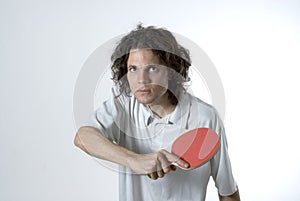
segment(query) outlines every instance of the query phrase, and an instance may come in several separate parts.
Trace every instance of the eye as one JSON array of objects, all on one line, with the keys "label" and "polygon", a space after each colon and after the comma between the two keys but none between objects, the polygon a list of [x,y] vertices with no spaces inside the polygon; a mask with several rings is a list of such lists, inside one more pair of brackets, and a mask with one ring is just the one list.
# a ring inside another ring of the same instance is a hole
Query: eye
[{"label": "eye", "polygon": [[150,67],[148,68],[150,72],[155,72],[159,70],[160,69],[156,66],[154,65],[150,65],[152,66],[148,66]]},{"label": "eye", "polygon": [[128,69],[129,72],[135,72],[137,69],[137,67],[135,66],[129,66]]}]

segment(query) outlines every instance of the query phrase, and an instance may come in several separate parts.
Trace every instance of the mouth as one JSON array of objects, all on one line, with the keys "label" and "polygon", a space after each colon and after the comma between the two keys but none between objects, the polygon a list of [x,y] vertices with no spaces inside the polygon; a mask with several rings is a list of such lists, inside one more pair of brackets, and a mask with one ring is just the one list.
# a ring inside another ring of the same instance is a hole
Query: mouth
[{"label": "mouth", "polygon": [[150,89],[140,89],[135,92],[143,94],[147,94],[151,93],[151,90]]}]

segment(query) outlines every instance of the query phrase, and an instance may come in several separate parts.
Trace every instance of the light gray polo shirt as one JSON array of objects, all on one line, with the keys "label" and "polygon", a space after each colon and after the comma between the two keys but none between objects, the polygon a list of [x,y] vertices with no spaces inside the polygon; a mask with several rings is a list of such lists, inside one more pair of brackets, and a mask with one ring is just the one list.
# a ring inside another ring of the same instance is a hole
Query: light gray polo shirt
[{"label": "light gray polo shirt", "polygon": [[163,118],[159,118],[152,113],[145,105],[139,103],[133,96],[129,97],[122,95],[116,98],[115,97],[119,94],[117,88],[112,88],[112,95],[109,100],[105,101],[95,112],[90,120],[86,125],[92,126],[99,129],[102,134],[112,141],[137,153],[144,154],[155,152],[161,149],[165,149],[169,151],[173,141],[185,131],[200,127],[207,127],[213,129],[220,137],[221,142],[219,151],[211,160],[201,167],[191,170],[182,170],[179,168],[175,171],[170,172],[161,179],[153,180],[144,175],[134,175],[128,167],[119,166],[119,201],[164,201],[168,200],[177,201],[205,201],[206,190],[210,175],[214,180],[219,193],[224,196],[232,194],[237,190],[237,186],[232,174],[231,166],[227,150],[227,143],[223,124],[216,111],[213,107],[188,93],[183,94],[178,104],[173,112]]}]

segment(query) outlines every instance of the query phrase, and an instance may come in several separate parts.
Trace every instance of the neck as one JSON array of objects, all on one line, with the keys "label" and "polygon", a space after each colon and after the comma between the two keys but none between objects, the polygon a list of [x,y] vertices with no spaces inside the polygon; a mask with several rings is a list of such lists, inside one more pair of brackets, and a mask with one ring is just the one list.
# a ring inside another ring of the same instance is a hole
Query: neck
[{"label": "neck", "polygon": [[162,118],[171,113],[174,111],[175,107],[173,104],[172,107],[166,108],[161,107],[163,106],[157,105],[152,106],[154,105],[150,106],[149,104],[148,106],[152,112],[161,118]]},{"label": "neck", "polygon": [[166,96],[162,99],[165,99],[159,102],[161,103],[154,103],[147,105],[150,110],[155,114],[161,118],[162,118],[171,113],[175,110],[176,106],[176,105],[171,104],[169,100],[168,101],[168,96],[166,93]]}]

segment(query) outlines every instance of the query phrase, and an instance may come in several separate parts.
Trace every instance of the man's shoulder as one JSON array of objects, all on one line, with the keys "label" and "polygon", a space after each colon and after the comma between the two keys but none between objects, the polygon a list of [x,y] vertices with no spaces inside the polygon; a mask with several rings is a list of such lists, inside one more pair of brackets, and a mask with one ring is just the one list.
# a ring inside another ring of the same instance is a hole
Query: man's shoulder
[{"label": "man's shoulder", "polygon": [[189,100],[190,104],[192,108],[200,108],[208,110],[214,111],[215,109],[212,105],[193,95],[187,92],[185,95],[186,96],[186,100]]}]

